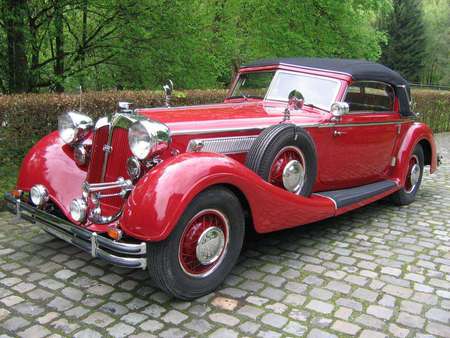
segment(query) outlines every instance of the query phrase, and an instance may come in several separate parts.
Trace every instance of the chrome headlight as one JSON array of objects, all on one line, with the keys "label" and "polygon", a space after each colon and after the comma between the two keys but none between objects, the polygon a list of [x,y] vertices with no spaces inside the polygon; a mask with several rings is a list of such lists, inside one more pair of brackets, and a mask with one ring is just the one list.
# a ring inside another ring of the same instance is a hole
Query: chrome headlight
[{"label": "chrome headlight", "polygon": [[64,142],[68,144],[72,144],[82,139],[89,131],[93,126],[93,122],[91,118],[83,114],[76,112],[72,111],[63,114],[59,116],[58,121],[58,128],[59,134],[61,138]]},{"label": "chrome headlight", "polygon": [[49,200],[49,195],[47,190],[43,185],[39,184],[37,184],[32,187],[30,191],[30,197],[33,204],[39,207]]},{"label": "chrome headlight", "polygon": [[87,204],[83,199],[79,198],[73,200],[72,201],[69,208],[71,217],[77,222],[82,222],[86,218],[87,208],[88,208]]},{"label": "chrome headlight", "polygon": [[158,122],[145,120],[141,120],[132,124],[129,130],[128,139],[130,148],[134,156],[141,160],[145,159],[151,154],[159,153],[166,149],[170,141],[170,132],[167,126]]}]

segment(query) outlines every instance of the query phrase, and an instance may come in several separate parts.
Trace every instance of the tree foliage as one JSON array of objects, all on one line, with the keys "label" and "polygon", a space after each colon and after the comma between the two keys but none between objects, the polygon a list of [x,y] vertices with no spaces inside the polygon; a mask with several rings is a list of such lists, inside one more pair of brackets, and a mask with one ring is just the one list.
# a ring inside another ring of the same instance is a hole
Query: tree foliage
[{"label": "tree foliage", "polygon": [[[0,19],[0,65],[5,71],[0,73],[0,88],[3,92],[76,90],[80,84],[87,89],[127,88],[132,89],[156,88],[168,78],[172,78],[178,88],[193,88],[222,87],[228,85],[233,73],[241,63],[258,58],[281,56],[319,56],[359,58],[377,60],[381,54],[380,46],[386,37],[374,25],[377,13],[390,6],[390,0],[245,0],[27,0],[0,0],[2,15]],[[10,47],[15,47],[15,55],[22,54],[21,58],[14,58]],[[13,85],[10,79],[17,79]]]},{"label": "tree foliage", "polygon": [[450,67],[449,63],[450,59],[450,5],[448,0],[428,0],[423,2],[425,29],[427,45],[424,66],[422,76],[422,82],[428,84],[450,84]]},{"label": "tree foliage", "polygon": [[420,0],[393,0],[393,8],[384,23],[387,30],[388,38],[387,43],[383,49],[381,61],[388,66],[398,71],[408,80],[412,82],[419,82],[421,72],[424,66],[424,61],[426,45],[425,32],[422,9]]}]

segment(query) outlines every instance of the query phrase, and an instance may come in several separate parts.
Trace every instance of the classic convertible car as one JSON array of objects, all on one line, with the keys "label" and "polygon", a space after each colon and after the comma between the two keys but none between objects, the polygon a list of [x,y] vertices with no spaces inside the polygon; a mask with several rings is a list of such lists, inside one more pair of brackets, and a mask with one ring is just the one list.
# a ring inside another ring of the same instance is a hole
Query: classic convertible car
[{"label": "classic convertible car", "polygon": [[252,228],[261,234],[314,222],[344,213],[390,195],[394,204],[403,205],[413,202],[421,183],[424,167],[429,165],[432,174],[437,168],[438,158],[430,127],[416,121],[410,106],[410,92],[408,84],[399,74],[379,64],[357,60],[306,58],[290,58],[258,61],[241,67],[224,103],[198,106],[132,109],[121,103],[121,110],[109,117],[102,117],[95,122],[80,112],[71,111],[59,117],[59,130],[48,135],[35,144],[23,161],[16,189],[5,196],[11,210],[24,219],[40,224],[45,231],[80,248],[94,256],[123,267],[146,269],[157,286],[180,299],[191,299],[210,293],[223,281],[238,259],[246,230]]}]

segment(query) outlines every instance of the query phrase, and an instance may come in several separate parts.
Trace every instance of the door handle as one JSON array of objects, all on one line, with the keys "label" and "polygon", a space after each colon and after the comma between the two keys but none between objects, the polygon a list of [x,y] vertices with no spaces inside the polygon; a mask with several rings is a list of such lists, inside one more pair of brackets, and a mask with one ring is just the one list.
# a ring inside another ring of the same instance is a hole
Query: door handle
[{"label": "door handle", "polygon": [[346,132],[335,130],[333,132],[333,136],[338,137],[336,136],[341,136],[345,134],[346,134]]}]

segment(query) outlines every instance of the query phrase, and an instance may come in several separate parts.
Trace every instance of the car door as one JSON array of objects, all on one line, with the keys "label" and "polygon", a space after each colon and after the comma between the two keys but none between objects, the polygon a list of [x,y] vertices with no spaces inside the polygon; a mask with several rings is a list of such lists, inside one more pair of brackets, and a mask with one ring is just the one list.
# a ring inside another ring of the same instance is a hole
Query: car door
[{"label": "car door", "polygon": [[362,185],[370,183],[387,178],[389,170],[394,163],[393,154],[395,144],[401,121],[394,89],[389,85],[384,83],[367,81],[353,82],[348,88],[344,101],[348,103],[350,109],[349,113],[344,115],[326,131],[329,143],[322,151],[320,170],[319,174],[321,182],[336,189]]}]

